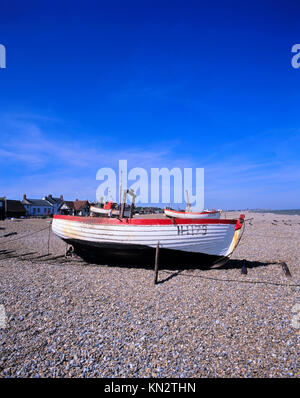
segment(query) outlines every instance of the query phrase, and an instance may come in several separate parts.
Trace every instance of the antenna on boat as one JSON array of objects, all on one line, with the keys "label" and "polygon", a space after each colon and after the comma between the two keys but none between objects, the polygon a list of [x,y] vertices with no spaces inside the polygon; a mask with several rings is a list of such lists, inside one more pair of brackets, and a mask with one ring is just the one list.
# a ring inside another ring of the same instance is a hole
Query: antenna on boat
[{"label": "antenna on boat", "polygon": [[130,208],[130,218],[134,217],[133,216],[135,204],[135,201],[137,196],[132,188],[128,190],[127,189],[128,194],[132,196],[132,202]]},{"label": "antenna on boat", "polygon": [[187,205],[186,210],[188,212],[192,211],[191,210],[191,204],[189,200],[188,190],[186,190]]},{"label": "antenna on boat", "polygon": [[113,197],[112,196],[111,191],[108,187],[108,199],[110,194],[110,200],[113,201]]},{"label": "antenna on boat", "polygon": [[120,180],[120,190],[119,199],[121,205],[122,197],[122,171],[121,169]]},{"label": "antenna on boat", "polygon": [[123,197],[122,199],[122,193],[120,189],[120,195],[121,195],[120,199],[121,203],[120,204],[119,217],[121,220],[124,216],[125,207],[126,203],[127,190],[124,190]]},{"label": "antenna on boat", "polygon": [[128,193],[131,197],[132,195],[132,202],[130,208],[130,218],[132,218],[134,210],[136,195],[133,189],[125,189],[123,194],[123,198],[120,210],[119,217],[122,218],[124,217],[124,212],[126,204],[127,199],[127,195]]}]

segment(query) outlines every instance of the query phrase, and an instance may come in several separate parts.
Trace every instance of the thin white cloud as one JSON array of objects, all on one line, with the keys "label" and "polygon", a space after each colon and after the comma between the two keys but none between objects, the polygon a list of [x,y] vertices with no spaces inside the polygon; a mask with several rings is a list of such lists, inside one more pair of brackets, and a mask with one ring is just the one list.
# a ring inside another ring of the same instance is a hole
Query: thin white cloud
[{"label": "thin white cloud", "polygon": [[[276,200],[284,202],[284,196],[281,192],[290,192],[292,186],[299,193],[300,169],[299,157],[289,156],[299,145],[299,130],[290,130],[287,134],[276,132],[283,135],[282,143],[270,144],[272,137],[271,133],[263,134],[256,152],[243,149],[256,144],[254,136],[233,142],[223,143],[208,146],[204,140],[197,155],[190,156],[184,136],[171,142],[158,141],[146,148],[138,145],[134,148],[125,146],[120,149],[101,141],[101,135],[92,141],[87,140],[84,135],[80,136],[73,134],[72,139],[68,139],[66,134],[60,134],[57,130],[54,135],[51,129],[42,124],[51,125],[47,117],[24,117],[20,115],[12,115],[3,119],[1,134],[3,138],[0,145],[0,162],[7,172],[2,175],[0,196],[4,195],[19,198],[25,193],[38,197],[51,193],[58,195],[62,194],[70,199],[76,197],[94,199],[98,183],[96,179],[97,170],[102,167],[111,167],[117,170],[119,159],[128,159],[128,168],[142,167],[148,170],[152,167],[166,167],[170,169],[174,167],[205,167],[206,207],[252,207],[257,204],[272,200],[272,192],[276,192]],[[264,157],[264,152],[272,151],[273,157]],[[296,203],[296,200],[285,200],[285,203]],[[13,178],[10,177],[10,170],[13,170]],[[243,148],[239,152],[236,148]]]},{"label": "thin white cloud", "polygon": [[101,136],[98,141],[87,141],[84,136],[76,140],[63,137],[56,134],[54,139],[49,133],[44,131],[35,123],[21,120],[13,122],[14,130],[14,135],[6,133],[6,138],[2,144],[0,161],[10,161],[23,163],[24,166],[37,169],[49,166],[54,167],[54,165],[67,167],[69,166],[76,167],[80,169],[85,168],[90,169],[109,166],[115,162],[116,166],[119,159],[126,159],[130,162],[136,163],[141,167],[147,167],[161,161],[169,154],[169,150],[163,150],[159,147],[151,149],[146,149],[139,147],[129,149],[125,148],[117,151],[112,147],[109,148],[101,143]]}]

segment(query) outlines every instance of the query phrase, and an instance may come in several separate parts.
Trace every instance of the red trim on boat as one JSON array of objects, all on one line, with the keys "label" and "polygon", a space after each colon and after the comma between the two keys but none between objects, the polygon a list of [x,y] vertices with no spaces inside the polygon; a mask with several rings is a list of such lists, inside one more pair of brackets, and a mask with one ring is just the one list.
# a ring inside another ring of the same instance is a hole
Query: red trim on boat
[{"label": "red trim on boat", "polygon": [[244,214],[241,214],[239,218],[236,223],[235,230],[241,229],[244,222],[245,216]]},{"label": "red trim on boat", "polygon": [[84,222],[90,224],[118,225],[170,225],[174,223],[179,225],[192,224],[236,224],[240,220],[234,219],[215,219],[211,218],[195,219],[180,219],[176,218],[172,220],[167,218],[165,219],[132,219],[124,218],[121,220],[116,218],[94,217],[84,217],[64,215],[54,215],[54,219],[60,219],[72,221]]}]

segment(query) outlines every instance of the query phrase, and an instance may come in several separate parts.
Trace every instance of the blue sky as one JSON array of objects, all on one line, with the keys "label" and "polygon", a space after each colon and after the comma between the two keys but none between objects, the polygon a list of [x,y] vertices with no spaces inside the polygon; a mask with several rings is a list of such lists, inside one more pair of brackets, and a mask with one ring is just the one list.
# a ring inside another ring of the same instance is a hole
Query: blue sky
[{"label": "blue sky", "polygon": [[118,159],[128,159],[128,168],[143,167],[148,170],[152,167],[205,167],[205,207],[226,208],[300,208],[300,126],[299,115],[300,93],[300,69],[291,68],[292,46],[300,42],[299,25],[300,4],[296,1],[153,1],[25,1],[1,0],[0,43],[7,47],[6,69],[0,69],[0,195],[21,200],[23,193],[36,198],[50,193],[70,199],[77,198],[94,200],[99,183],[96,179],[97,169],[104,167],[118,168]]}]

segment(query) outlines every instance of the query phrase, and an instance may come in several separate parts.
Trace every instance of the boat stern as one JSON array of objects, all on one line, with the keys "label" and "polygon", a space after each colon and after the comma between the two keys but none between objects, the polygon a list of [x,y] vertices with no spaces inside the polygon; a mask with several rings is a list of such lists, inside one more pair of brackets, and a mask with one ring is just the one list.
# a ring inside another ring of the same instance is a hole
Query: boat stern
[{"label": "boat stern", "polygon": [[241,214],[239,218],[238,218],[236,222],[235,229],[231,244],[228,249],[227,254],[226,252],[226,257],[230,258],[236,248],[237,247],[242,235],[242,232],[244,229],[245,214]]}]

